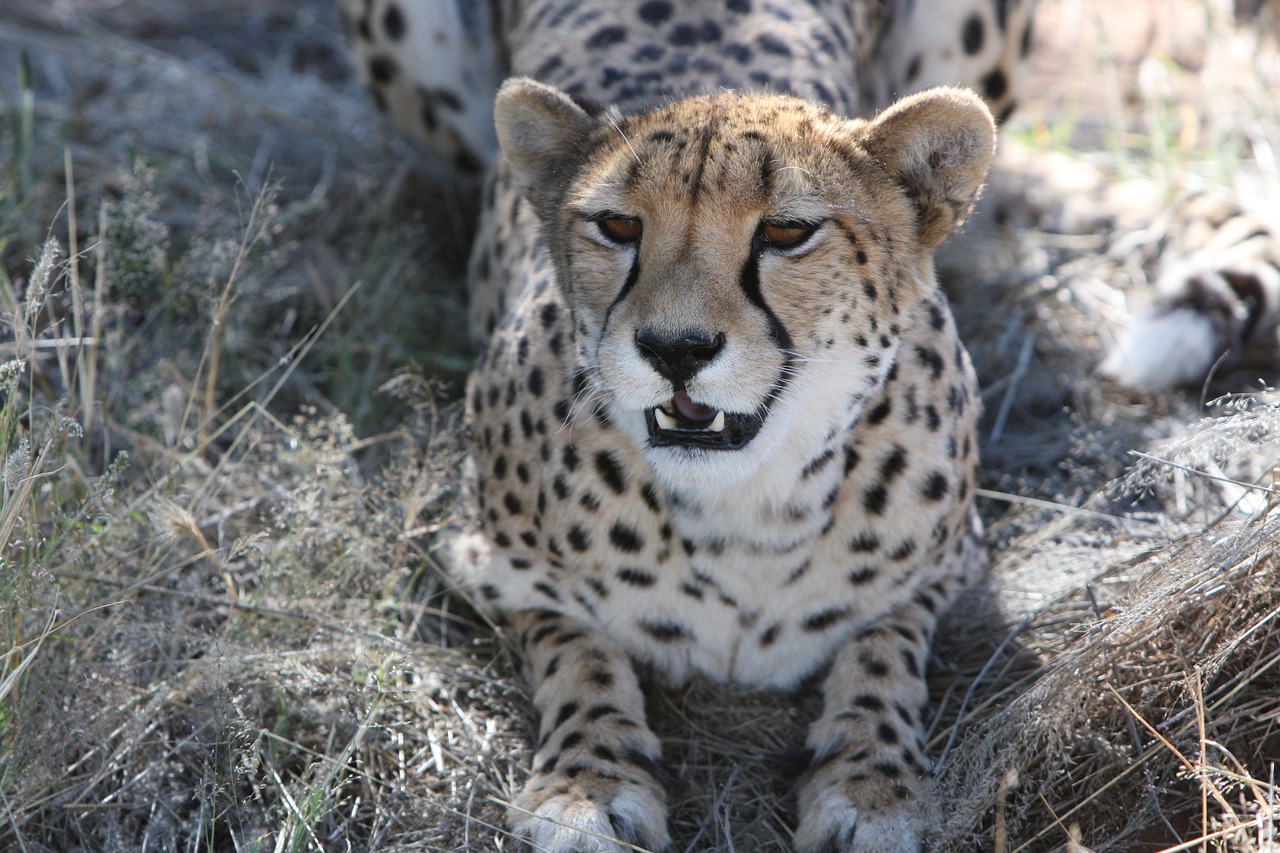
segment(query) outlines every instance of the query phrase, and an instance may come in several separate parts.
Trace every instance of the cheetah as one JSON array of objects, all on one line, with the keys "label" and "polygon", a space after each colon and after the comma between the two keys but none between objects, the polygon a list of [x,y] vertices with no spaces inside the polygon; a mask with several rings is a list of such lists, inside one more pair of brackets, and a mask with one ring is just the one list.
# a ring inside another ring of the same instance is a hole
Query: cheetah
[{"label": "cheetah", "polygon": [[466,394],[469,453],[451,553],[451,572],[505,627],[523,658],[540,724],[531,774],[508,811],[509,828],[538,851],[663,850],[669,842],[661,742],[646,722],[641,676],[674,686],[695,678],[788,691],[819,678],[823,704],[805,739],[811,758],[797,786],[796,851],[917,851],[927,838],[929,762],[921,743],[927,696],[923,674],[938,613],[985,572],[986,554],[974,506],[979,400],[974,372],[934,273],[933,252],[962,223],[978,195],[994,150],[996,119],[1013,109],[1032,24],[1026,0],[771,3],[766,0],[505,0],[488,4],[395,0],[342,0],[358,69],[397,122],[467,173],[488,175],[470,268],[472,332],[481,348]]}]

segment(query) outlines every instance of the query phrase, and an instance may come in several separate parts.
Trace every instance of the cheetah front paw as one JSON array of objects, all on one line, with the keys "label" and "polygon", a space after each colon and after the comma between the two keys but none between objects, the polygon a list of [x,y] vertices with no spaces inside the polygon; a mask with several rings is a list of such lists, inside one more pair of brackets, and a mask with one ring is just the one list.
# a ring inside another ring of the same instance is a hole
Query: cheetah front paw
[{"label": "cheetah front paw", "polygon": [[919,819],[905,809],[875,812],[857,806],[847,797],[835,792],[828,792],[813,799],[808,809],[803,809],[794,841],[796,853],[919,853],[920,847]]},{"label": "cheetah front paw", "polygon": [[507,819],[514,833],[528,842],[534,850],[550,853],[633,853],[634,849],[660,851],[668,845],[666,794],[654,780],[617,778],[613,772],[570,767],[566,773],[535,774],[515,801]]}]

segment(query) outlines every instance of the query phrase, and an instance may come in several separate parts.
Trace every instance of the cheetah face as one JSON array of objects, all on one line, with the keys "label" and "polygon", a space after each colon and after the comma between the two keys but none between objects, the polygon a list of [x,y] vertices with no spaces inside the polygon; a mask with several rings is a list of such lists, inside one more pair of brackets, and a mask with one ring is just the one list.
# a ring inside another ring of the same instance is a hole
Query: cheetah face
[{"label": "cheetah face", "polygon": [[903,324],[933,284],[932,249],[959,223],[976,194],[995,141],[990,115],[976,97],[950,89],[915,97],[871,122],[843,119],[793,97],[728,94],[687,99],[638,116],[590,115],[553,88],[517,79],[500,92],[495,116],[502,150],[541,220],[572,322],[578,360],[609,419],[642,448],[659,476],[673,484],[723,487],[771,470],[786,478],[852,426],[892,368]]}]

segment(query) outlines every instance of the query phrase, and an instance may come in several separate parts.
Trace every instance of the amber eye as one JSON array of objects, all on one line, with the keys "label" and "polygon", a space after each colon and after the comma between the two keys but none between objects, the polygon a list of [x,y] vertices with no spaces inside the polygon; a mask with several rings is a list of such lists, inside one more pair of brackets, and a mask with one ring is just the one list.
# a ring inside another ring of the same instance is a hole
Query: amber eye
[{"label": "amber eye", "polygon": [[608,217],[599,219],[597,223],[600,230],[605,237],[617,243],[633,243],[641,237],[643,228],[641,221],[637,219],[624,217]]},{"label": "amber eye", "polygon": [[758,233],[762,242],[772,248],[781,249],[795,248],[807,241],[816,230],[817,226],[801,223],[763,223]]}]

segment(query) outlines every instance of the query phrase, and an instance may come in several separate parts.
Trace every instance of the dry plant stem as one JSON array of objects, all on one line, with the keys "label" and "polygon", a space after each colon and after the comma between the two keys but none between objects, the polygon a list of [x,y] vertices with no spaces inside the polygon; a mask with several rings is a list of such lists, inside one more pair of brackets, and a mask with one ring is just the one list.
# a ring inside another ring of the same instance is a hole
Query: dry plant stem
[{"label": "dry plant stem", "polygon": [[[97,336],[86,334],[86,314],[80,268],[74,170],[70,146],[64,146],[64,162],[68,241],[68,257],[67,264],[72,303],[73,336],[79,352],[76,360],[77,388],[79,403],[81,426],[85,434],[91,434],[95,412],[95,395],[97,387]],[[98,323],[98,305],[95,297],[95,303],[89,311]]]},{"label": "dry plant stem", "polygon": [[[231,306],[235,298],[239,273],[249,253],[262,235],[263,218],[270,194],[264,190],[257,194],[244,227],[236,255],[214,311],[200,370],[204,377],[204,387],[202,408],[199,414],[198,440],[201,446],[208,445],[208,430],[215,418],[215,401],[220,359],[225,332],[224,326]],[[186,429],[186,414],[181,431]]]}]

